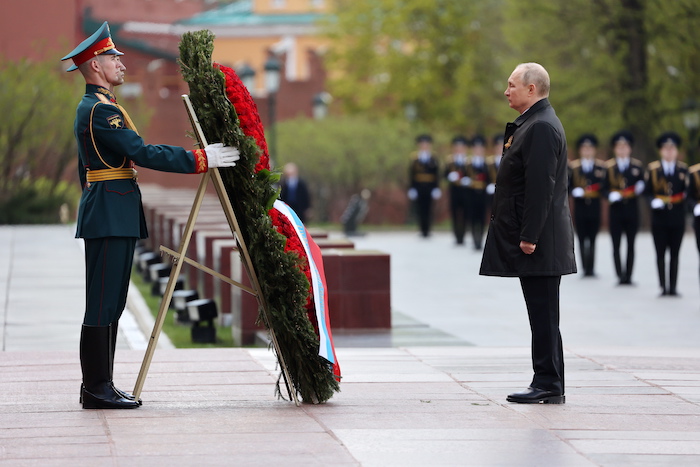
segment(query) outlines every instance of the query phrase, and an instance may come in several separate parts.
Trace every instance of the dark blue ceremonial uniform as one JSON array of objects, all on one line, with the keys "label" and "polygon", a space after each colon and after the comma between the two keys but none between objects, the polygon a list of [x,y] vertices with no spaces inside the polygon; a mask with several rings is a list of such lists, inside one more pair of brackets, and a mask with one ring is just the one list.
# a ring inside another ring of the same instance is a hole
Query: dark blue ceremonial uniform
[{"label": "dark blue ceremonial uniform", "polygon": [[77,109],[74,131],[78,143],[79,163],[79,176],[83,189],[78,213],[76,237],[84,238],[86,247],[87,300],[84,324],[94,326],[106,326],[119,320],[125,304],[136,239],[146,238],[148,234],[141,199],[141,194],[134,175],[129,177],[128,172],[135,165],[163,171],[183,173],[201,173],[207,170],[206,156],[203,150],[188,151],[181,147],[162,145],[147,145],[131,126],[129,117],[116,102],[114,94],[104,87],[87,84],[85,94]]},{"label": "dark blue ceremonial uniform", "polygon": [[439,168],[437,160],[431,155],[424,160],[419,157],[417,153],[414,153],[409,170],[409,188],[415,189],[417,193],[417,197],[415,203],[421,233],[423,237],[429,237],[432,223],[433,190],[438,187],[439,180],[438,179]]},{"label": "dark blue ceremonial uniform", "polygon": [[[461,179],[466,176],[466,156],[463,161],[453,160],[447,164],[444,173],[445,178],[449,181],[449,202],[453,231],[457,244],[460,245],[464,244],[464,238],[466,230],[466,225],[470,215],[469,211],[468,188],[462,184]],[[449,175],[454,172],[458,175],[453,182],[449,180]]]},{"label": "dark blue ceremonial uniform", "polygon": [[585,191],[582,196],[574,198],[574,215],[575,229],[578,237],[581,252],[584,276],[595,276],[595,242],[600,229],[601,217],[601,193],[606,173],[603,161],[594,160],[590,164],[583,164],[580,158],[569,163],[569,194],[575,188],[581,188]]},{"label": "dark blue ceremonial uniform", "polygon": [[[638,195],[635,190],[636,182],[643,181],[644,173],[644,168],[639,160],[630,158],[628,166],[621,173],[615,158],[606,162],[606,176],[603,191],[607,194],[614,191],[620,192],[621,200],[609,204],[609,229],[612,240],[614,261],[616,272],[621,284],[632,284],[631,279],[635,257],[635,240],[639,227],[639,218]],[[623,232],[626,237],[627,248],[626,265],[623,270],[620,250],[621,240]]]},{"label": "dark blue ceremonial uniform", "polygon": [[[647,196],[651,199],[658,199],[664,202],[663,207],[657,209],[651,208],[651,227],[657,258],[657,267],[662,295],[677,295],[676,287],[677,281],[680,249],[685,229],[686,204],[685,199],[687,194],[688,172],[687,164],[680,162],[673,163],[672,173],[666,173],[660,160],[649,163],[645,176]],[[668,282],[666,278],[665,257],[668,249],[670,253],[669,272]]]}]

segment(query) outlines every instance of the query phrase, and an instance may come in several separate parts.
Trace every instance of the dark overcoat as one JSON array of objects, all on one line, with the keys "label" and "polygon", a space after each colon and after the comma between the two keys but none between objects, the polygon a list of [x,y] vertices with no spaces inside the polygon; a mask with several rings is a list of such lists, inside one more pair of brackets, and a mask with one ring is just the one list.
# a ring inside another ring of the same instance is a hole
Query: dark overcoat
[{"label": "dark overcoat", "polygon": [[[498,171],[491,219],[480,270],[481,275],[512,277],[537,276],[555,276],[575,273],[574,238],[568,198],[567,147],[564,129],[547,98],[539,101],[513,122],[506,124],[504,154]],[[527,255],[519,248],[520,240],[537,244],[534,254]]]}]

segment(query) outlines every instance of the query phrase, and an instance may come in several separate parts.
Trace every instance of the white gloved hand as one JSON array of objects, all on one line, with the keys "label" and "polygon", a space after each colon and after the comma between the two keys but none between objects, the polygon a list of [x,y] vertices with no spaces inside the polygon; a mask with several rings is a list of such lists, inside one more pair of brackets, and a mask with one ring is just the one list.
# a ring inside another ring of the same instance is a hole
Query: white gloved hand
[{"label": "white gloved hand", "polygon": [[581,187],[577,187],[573,189],[572,189],[571,193],[572,197],[576,198],[580,198],[584,196],[585,192],[585,190]]},{"label": "white gloved hand", "polygon": [[644,191],[645,187],[645,183],[643,180],[639,180],[635,185],[635,194],[638,195],[642,194]]},{"label": "white gloved hand", "polygon": [[471,178],[466,176],[461,178],[460,183],[463,186],[470,186],[472,182]]},{"label": "white gloved hand", "polygon": [[665,204],[662,200],[658,198],[653,198],[655,199],[652,199],[650,204],[652,209],[656,210],[664,208]]},{"label": "white gloved hand", "polygon": [[441,189],[436,187],[437,188],[433,188],[431,192],[431,197],[435,200],[436,200],[440,199],[442,194]]},{"label": "white gloved hand", "polygon": [[410,188],[407,193],[409,200],[413,201],[417,199],[418,194],[416,189],[414,188]]},{"label": "white gloved hand", "polygon": [[453,183],[459,180],[459,173],[455,171],[453,171],[449,173],[447,177],[448,181],[452,182]]},{"label": "white gloved hand", "polygon": [[496,189],[496,185],[493,183],[487,185],[485,190],[488,195],[492,195],[494,194]]},{"label": "white gloved hand", "polygon": [[208,164],[208,168],[232,167],[236,165],[235,162],[240,159],[240,154],[238,149],[234,147],[225,146],[221,143],[214,143],[216,144],[211,144],[205,147],[205,152],[207,156]]},{"label": "white gloved hand", "polygon": [[608,199],[610,203],[614,203],[619,202],[622,198],[622,196],[620,192],[614,191],[612,192],[610,192],[608,196]]},{"label": "white gloved hand", "polygon": [[694,206],[693,211],[694,216],[696,217],[700,216],[700,203],[699,203]]}]

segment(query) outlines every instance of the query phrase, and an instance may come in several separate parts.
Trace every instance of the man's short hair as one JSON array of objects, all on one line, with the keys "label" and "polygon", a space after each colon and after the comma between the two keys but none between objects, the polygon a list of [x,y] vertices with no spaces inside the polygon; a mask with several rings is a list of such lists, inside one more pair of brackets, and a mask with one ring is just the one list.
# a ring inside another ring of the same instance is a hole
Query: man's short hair
[{"label": "man's short hair", "polygon": [[521,71],[520,77],[521,81],[524,85],[534,84],[538,90],[539,96],[546,97],[549,95],[550,87],[550,79],[547,71],[542,65],[532,62],[519,64],[515,69]]}]

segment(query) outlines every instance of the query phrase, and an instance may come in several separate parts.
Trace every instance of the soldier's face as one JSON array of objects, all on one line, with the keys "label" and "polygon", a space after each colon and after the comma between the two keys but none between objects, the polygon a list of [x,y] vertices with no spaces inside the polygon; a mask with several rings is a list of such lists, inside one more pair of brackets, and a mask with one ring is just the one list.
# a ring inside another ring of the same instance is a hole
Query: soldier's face
[{"label": "soldier's face", "polygon": [[124,81],[126,66],[121,62],[120,56],[116,55],[98,55],[101,70],[106,81],[113,86],[123,85]]},{"label": "soldier's face", "polygon": [[592,159],[595,157],[596,153],[596,148],[593,144],[585,143],[580,146],[579,151],[581,158],[586,159]]},{"label": "soldier's face", "polygon": [[613,150],[616,158],[626,158],[630,157],[632,150],[630,144],[624,141],[619,141],[615,143]]},{"label": "soldier's face", "polygon": [[663,145],[660,149],[660,154],[663,160],[669,162],[675,162],[678,157],[678,147],[674,144],[668,143]]}]

